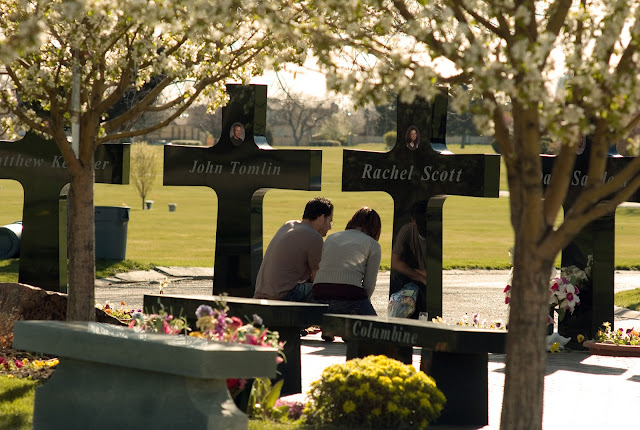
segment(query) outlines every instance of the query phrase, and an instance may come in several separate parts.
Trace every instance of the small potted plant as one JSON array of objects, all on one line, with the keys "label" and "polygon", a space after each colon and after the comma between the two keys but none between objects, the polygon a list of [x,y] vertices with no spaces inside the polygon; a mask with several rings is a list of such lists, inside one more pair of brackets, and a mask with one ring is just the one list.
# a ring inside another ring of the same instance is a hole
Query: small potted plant
[{"label": "small potted plant", "polygon": [[596,339],[583,342],[583,346],[589,349],[591,353],[600,355],[617,356],[627,356],[640,357],[640,331],[633,328],[620,328],[613,330],[609,322],[605,322],[602,329],[598,331]]}]

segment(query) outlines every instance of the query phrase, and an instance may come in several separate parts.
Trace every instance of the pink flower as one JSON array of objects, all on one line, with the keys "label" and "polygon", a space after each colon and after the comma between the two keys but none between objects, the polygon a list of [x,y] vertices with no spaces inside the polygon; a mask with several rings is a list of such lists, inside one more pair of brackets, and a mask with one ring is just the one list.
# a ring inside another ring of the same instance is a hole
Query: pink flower
[{"label": "pink flower", "polygon": [[163,332],[167,334],[172,334],[173,332],[170,326],[166,320],[163,320]]},{"label": "pink flower", "polygon": [[17,368],[22,368],[23,366],[23,365],[22,361],[21,361],[17,359],[16,360],[15,358],[14,363]]},{"label": "pink flower", "polygon": [[570,284],[566,284],[565,287],[566,288],[565,301],[563,304],[563,307],[568,308],[572,314],[575,307],[580,301],[577,291],[577,289],[574,285]]},{"label": "pink flower", "polygon": [[258,345],[258,338],[256,335],[247,333],[246,338],[246,343],[249,344],[254,345]]}]

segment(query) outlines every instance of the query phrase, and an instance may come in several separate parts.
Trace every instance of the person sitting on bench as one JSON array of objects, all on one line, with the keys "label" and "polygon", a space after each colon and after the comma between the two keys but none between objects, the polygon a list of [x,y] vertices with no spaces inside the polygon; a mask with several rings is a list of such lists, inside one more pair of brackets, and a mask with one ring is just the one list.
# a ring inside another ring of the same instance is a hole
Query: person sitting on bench
[{"label": "person sitting on bench", "polygon": [[307,302],[312,301],[311,294],[312,283],[319,266],[322,253],[323,239],[331,228],[333,221],[333,205],[328,199],[319,197],[311,200],[306,204],[302,220],[289,220],[275,234],[267,248],[257,276],[254,298]]},{"label": "person sitting on bench", "polygon": [[319,269],[315,277],[312,293],[315,301],[329,305],[328,313],[370,315],[377,315],[370,300],[375,288],[381,259],[381,248],[378,242],[381,231],[381,221],[377,212],[367,207],[358,209],[347,224],[344,231],[332,234],[326,239],[323,249]]}]

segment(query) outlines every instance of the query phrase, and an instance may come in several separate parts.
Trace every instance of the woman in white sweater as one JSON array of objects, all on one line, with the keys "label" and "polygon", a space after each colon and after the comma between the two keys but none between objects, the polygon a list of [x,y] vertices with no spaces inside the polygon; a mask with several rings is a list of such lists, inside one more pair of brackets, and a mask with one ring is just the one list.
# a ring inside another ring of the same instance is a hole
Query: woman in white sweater
[{"label": "woman in white sweater", "polygon": [[371,303],[370,298],[374,292],[381,259],[381,248],[378,242],[381,231],[381,220],[376,211],[367,207],[362,207],[355,212],[344,231],[335,233],[329,236],[324,243],[319,269],[315,276],[312,292],[315,301],[329,305],[329,313],[371,315],[377,315]]}]

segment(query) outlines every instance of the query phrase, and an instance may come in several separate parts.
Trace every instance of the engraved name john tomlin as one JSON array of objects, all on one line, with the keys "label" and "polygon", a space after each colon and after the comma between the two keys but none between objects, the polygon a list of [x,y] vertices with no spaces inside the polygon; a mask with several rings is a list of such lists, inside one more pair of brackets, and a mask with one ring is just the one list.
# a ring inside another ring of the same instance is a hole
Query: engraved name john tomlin
[{"label": "engraved name john tomlin", "polygon": [[255,175],[278,176],[281,172],[281,167],[277,165],[274,166],[271,162],[263,162],[262,164],[252,165],[247,165],[237,161],[230,162],[225,172],[225,165],[213,163],[208,160],[206,164],[198,161],[199,160],[194,160],[192,168],[187,172],[190,173],[219,174],[228,173],[232,175],[238,174],[241,175]]},{"label": "engraved name john tomlin", "polygon": [[[19,153],[18,155],[4,156],[0,155],[0,167],[18,167],[35,168],[47,166],[53,168],[67,168],[67,163],[64,161],[63,156],[54,156],[49,163],[45,158],[25,157]],[[111,161],[95,161],[94,165],[96,170],[101,170],[106,169],[110,162]]]},{"label": "engraved name john tomlin", "polygon": [[[414,174],[414,166],[412,165],[408,168],[400,169],[394,164],[389,168],[375,168],[370,164],[365,163],[361,177],[363,179],[374,179],[411,180]],[[460,182],[463,169],[440,170],[434,169],[433,166],[425,166],[422,171],[420,178],[423,181],[450,182]]]}]

